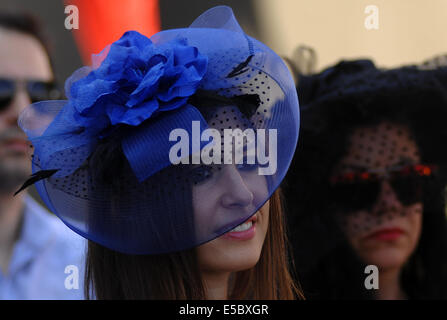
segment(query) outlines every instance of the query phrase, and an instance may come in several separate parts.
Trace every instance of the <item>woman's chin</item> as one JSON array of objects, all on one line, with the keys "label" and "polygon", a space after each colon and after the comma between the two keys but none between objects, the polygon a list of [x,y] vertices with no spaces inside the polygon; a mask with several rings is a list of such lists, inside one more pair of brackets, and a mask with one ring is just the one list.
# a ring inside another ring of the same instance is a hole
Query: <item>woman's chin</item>
[{"label": "woman's chin", "polygon": [[255,238],[247,241],[240,241],[223,238],[219,238],[209,243],[199,247],[199,263],[204,270],[211,270],[225,272],[236,272],[253,268],[259,261],[262,249],[262,242],[255,241]]},{"label": "woman's chin", "polygon": [[375,265],[381,270],[393,269],[398,268],[402,268],[407,261],[409,255],[405,252],[398,248],[381,248],[367,254],[363,256],[363,260],[370,265]]},{"label": "woman's chin", "polygon": [[258,262],[260,257],[260,253],[255,250],[251,251],[249,251],[241,253],[237,253],[237,255],[227,263],[228,267],[227,269],[233,271],[231,272],[236,272],[250,269],[254,267]]}]

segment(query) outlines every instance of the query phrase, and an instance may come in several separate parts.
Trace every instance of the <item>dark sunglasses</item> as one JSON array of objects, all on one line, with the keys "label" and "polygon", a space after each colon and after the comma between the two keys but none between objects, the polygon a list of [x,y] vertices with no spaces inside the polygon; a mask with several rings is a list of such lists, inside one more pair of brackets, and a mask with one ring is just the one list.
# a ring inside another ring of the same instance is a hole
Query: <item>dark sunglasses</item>
[{"label": "dark sunglasses", "polygon": [[351,212],[363,210],[371,210],[378,198],[381,188],[381,181],[385,180],[389,182],[401,203],[406,206],[422,201],[423,191],[432,177],[433,178],[437,171],[437,166],[433,165],[413,164],[394,168],[380,172],[372,172],[368,171],[360,172],[351,172],[335,176],[330,179],[330,202],[338,208],[347,212]]},{"label": "dark sunglasses", "polygon": [[[36,102],[46,100],[51,100],[60,99],[62,95],[55,82],[51,81],[47,82],[43,81],[31,80],[24,81],[26,90],[32,102]],[[0,111],[2,111],[8,107],[11,103],[15,95],[17,90],[17,86],[20,81],[14,80],[12,79],[0,78]]]}]

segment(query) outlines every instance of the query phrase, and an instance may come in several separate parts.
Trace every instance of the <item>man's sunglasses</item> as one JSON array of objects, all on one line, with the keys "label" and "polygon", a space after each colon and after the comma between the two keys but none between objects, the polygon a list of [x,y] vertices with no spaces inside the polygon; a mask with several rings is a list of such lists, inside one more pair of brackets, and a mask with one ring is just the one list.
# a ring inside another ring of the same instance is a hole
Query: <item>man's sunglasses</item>
[{"label": "man's sunglasses", "polygon": [[385,180],[388,181],[402,204],[407,206],[422,201],[423,191],[427,183],[437,173],[437,166],[433,165],[415,164],[397,167],[385,171],[377,172],[366,171],[362,172],[350,172],[335,176],[330,179],[330,202],[338,208],[348,212],[353,212],[363,210],[371,210],[378,198],[381,188],[381,181]]},{"label": "man's sunglasses", "polygon": [[[55,82],[51,81],[47,82],[43,81],[31,80],[27,80],[23,82],[28,95],[33,103],[39,101],[60,99],[62,95]],[[0,111],[2,111],[8,107],[13,100],[17,90],[18,90],[18,84],[23,81],[11,80],[13,79],[0,78]]]}]

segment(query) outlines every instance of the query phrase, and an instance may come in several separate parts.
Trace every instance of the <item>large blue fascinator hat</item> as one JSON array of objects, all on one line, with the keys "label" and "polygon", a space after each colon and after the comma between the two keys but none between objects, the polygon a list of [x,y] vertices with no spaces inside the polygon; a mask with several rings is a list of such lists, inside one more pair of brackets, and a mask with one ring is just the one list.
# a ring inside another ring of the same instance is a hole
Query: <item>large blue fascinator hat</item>
[{"label": "large blue fascinator hat", "polygon": [[20,114],[19,123],[34,147],[33,174],[23,187],[34,183],[42,200],[68,227],[85,238],[117,251],[130,254],[160,254],[189,249],[218,237],[227,232],[241,232],[248,224],[241,225],[258,211],[278,187],[289,166],[297,143],[299,126],[299,109],[295,86],[289,71],[279,56],[262,43],[248,36],[242,31],[229,7],[221,6],[206,11],[188,28],[163,31],[149,38],[131,30],[94,57],[92,66],[79,69],[66,81],[65,90],[68,99],[63,101],[45,101],[32,104]]}]

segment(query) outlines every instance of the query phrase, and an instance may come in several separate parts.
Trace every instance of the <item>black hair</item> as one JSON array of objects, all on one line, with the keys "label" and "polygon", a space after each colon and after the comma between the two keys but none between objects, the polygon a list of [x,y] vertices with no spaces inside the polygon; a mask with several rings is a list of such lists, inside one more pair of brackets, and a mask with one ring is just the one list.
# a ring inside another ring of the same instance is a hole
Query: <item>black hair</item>
[{"label": "black hair", "polygon": [[[414,67],[380,72],[367,63],[369,71],[358,72],[358,77],[344,62],[333,68],[338,71],[327,70],[317,77],[313,77],[312,84],[307,83],[297,91],[302,105],[300,137],[296,153],[283,186],[291,227],[290,227],[298,276],[307,299],[371,299],[375,297],[373,291],[365,289],[364,280],[366,276],[363,272],[365,265],[355,253],[335,219],[330,206],[330,185],[329,180],[335,166],[346,153],[349,145],[349,137],[357,127],[377,125],[383,121],[407,126],[418,145],[423,162],[439,165],[439,171],[436,179],[424,191],[423,204],[424,208],[422,233],[418,246],[404,268],[401,277],[402,288],[411,299],[438,299],[447,298],[447,228],[445,210],[445,187],[447,183],[447,150],[444,146],[447,136],[447,109],[446,70],[421,71]],[[344,80],[341,74],[336,73],[345,70]]]}]

